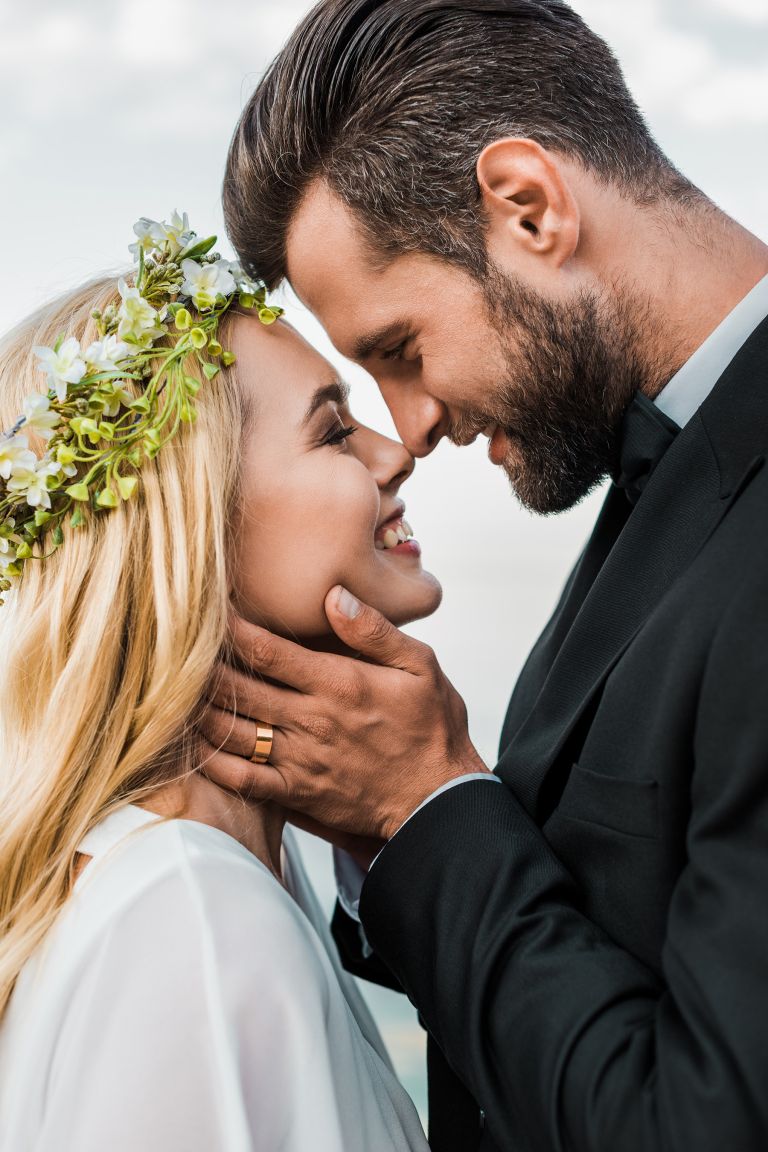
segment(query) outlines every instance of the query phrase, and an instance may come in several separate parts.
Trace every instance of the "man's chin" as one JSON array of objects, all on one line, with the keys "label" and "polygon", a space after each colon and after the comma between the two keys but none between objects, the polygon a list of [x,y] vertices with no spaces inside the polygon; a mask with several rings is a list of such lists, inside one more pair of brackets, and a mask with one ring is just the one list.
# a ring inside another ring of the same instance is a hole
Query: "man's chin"
[{"label": "man's chin", "polygon": [[511,449],[501,464],[516,498],[525,510],[539,516],[557,515],[570,510],[582,501],[601,481],[602,477],[577,479],[566,475],[559,481],[549,473],[539,472],[522,462],[519,453]]}]

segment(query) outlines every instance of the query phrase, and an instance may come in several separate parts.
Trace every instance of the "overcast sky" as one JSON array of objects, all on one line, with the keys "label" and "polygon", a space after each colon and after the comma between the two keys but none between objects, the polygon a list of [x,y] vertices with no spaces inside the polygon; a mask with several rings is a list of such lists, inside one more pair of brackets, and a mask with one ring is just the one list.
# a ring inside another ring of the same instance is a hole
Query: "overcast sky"
[{"label": "overcast sky", "polygon": [[[0,330],[5,330],[45,298],[99,270],[124,265],[133,221],[143,214],[160,219],[175,208],[188,211],[198,232],[222,230],[219,196],[226,147],[237,117],[264,67],[310,4],[299,0],[45,0],[0,0],[0,202],[4,256],[0,281]],[[492,762],[503,710],[514,679],[593,520],[599,500],[597,495],[568,515],[541,521],[521,512],[479,445],[460,451],[446,444],[420,467],[403,493],[428,566],[442,579],[447,595],[437,618],[413,629],[435,646],[447,671],[468,700],[473,734],[482,753]],[[737,219],[768,240],[768,0],[578,0],[573,6],[611,43],[660,143],[683,171]],[[353,407],[360,419],[391,427],[374,387],[357,369],[341,364],[353,384]],[[330,355],[322,334],[307,317],[298,323]],[[327,900],[331,895],[326,873],[319,880]]]}]

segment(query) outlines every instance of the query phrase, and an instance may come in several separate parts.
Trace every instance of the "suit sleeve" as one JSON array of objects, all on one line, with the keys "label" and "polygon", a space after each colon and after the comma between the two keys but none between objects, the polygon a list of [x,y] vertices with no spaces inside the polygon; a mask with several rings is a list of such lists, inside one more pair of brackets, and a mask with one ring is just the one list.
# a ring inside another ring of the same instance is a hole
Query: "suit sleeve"
[{"label": "suit sleeve", "polygon": [[696,727],[686,863],[672,896],[661,978],[620,947],[583,914],[579,888],[510,790],[469,782],[436,800],[406,825],[375,862],[361,895],[361,917],[372,946],[401,981],[447,1058],[485,1111],[488,1130],[500,1147],[543,1152],[722,1152],[755,1152],[768,1146],[768,914],[768,595],[756,580],[739,590],[714,639],[702,681]]}]

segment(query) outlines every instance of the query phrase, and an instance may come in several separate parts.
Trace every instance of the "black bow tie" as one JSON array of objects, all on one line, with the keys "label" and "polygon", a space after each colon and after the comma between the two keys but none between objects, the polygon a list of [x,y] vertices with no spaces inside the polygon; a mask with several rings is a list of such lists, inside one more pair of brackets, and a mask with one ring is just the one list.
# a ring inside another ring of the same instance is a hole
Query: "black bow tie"
[{"label": "black bow tie", "polygon": [[679,426],[642,393],[637,393],[625,414],[621,430],[621,441],[618,474],[613,476],[615,484],[624,489],[631,504],[635,505],[645,488],[654,470],[680,430]]}]

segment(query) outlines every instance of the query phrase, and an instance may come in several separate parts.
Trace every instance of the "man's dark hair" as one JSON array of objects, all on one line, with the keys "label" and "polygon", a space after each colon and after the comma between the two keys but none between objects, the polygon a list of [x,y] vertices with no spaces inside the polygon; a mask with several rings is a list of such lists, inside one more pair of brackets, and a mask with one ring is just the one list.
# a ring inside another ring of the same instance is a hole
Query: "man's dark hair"
[{"label": "man's dark hair", "polygon": [[487,265],[484,224],[476,167],[478,155],[493,140],[511,136],[525,137],[569,156],[640,203],[693,192],[656,145],[607,45],[562,0],[322,0],[297,28],[256,89],[239,122],[230,148],[224,186],[225,216],[230,237],[244,264],[273,287],[286,277],[286,240],[291,221],[311,183],[318,177],[352,210],[375,251],[386,257],[413,250],[438,255],[480,276]]}]

